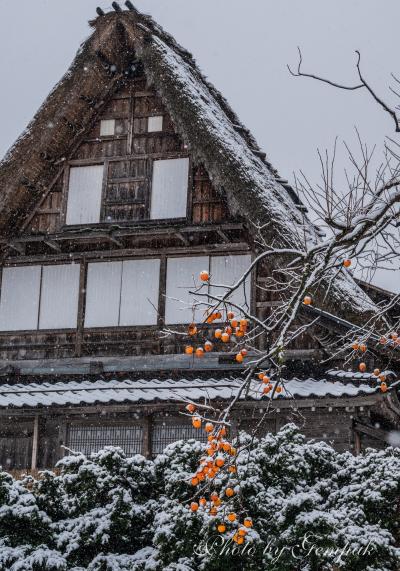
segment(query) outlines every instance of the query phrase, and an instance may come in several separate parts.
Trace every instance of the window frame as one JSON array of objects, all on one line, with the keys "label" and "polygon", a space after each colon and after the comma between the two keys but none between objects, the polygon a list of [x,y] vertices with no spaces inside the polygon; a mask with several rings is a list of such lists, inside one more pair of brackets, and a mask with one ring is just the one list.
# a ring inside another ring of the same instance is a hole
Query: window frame
[{"label": "window frame", "polygon": [[[60,218],[61,222],[61,230],[67,230],[77,228],[81,228],[82,226],[95,227],[102,225],[103,209],[106,181],[107,180],[106,173],[106,168],[107,160],[105,159],[97,160],[91,159],[86,161],[79,160],[75,161],[70,161],[65,168],[63,184],[64,196],[62,202]],[[96,166],[100,166],[103,165],[103,172],[101,189],[100,204],[99,222],[72,224],[67,224],[67,213],[69,194],[69,185],[71,169],[74,168]]]},{"label": "window frame", "polygon": [[[184,221],[191,222],[191,216],[193,188],[193,165],[191,157],[189,155],[182,153],[177,154],[163,154],[153,155],[150,160],[150,165],[149,174],[150,178],[149,185],[150,193],[149,191],[148,216],[145,222],[149,223],[168,224],[178,223]],[[186,214],[184,217],[170,218],[151,218],[151,212],[153,197],[153,180],[154,164],[156,161],[169,160],[178,160],[181,159],[188,159],[188,179],[186,201]]]},{"label": "window frame", "polygon": [[[0,268],[0,302],[1,300],[4,269],[11,268],[28,267],[32,266],[40,268],[39,295],[37,311],[36,328],[34,329],[21,329],[0,331],[0,335],[18,335],[30,333],[33,334],[50,334],[56,332],[77,332],[79,329],[79,314],[82,296],[85,296],[85,292],[82,292],[81,281],[81,277],[82,269],[81,262],[74,261],[70,262],[65,260],[54,263],[48,262],[26,263],[5,265]],[[63,265],[76,265],[80,270],[78,274],[78,293],[76,319],[76,323],[75,327],[69,328],[39,328],[40,322],[40,317],[42,298],[42,291],[43,269],[46,266],[60,266]]]},{"label": "window frame", "polygon": [[[152,115],[148,116],[147,127],[147,133],[161,133],[165,131],[163,129],[164,125],[164,115],[162,114],[158,114],[156,115]],[[150,130],[150,124],[151,120],[159,119],[160,118],[161,120],[161,129],[154,129]]]},{"label": "window frame", "polygon": [[[99,133],[99,137],[102,139],[111,138],[109,137],[114,138],[116,135],[116,119],[112,117],[108,118],[101,118],[100,120]],[[112,122],[113,124],[113,132],[108,134],[102,134],[102,129],[103,123],[109,123]]]},{"label": "window frame", "polygon": [[[73,159],[69,161],[64,170],[63,185],[63,197],[61,205],[60,218],[60,230],[62,231],[81,228],[85,226],[92,228],[103,228],[117,223],[126,226],[140,225],[141,226],[151,225],[155,223],[160,225],[179,224],[184,222],[191,223],[192,219],[193,187],[193,162],[192,158],[187,151],[181,152],[154,153],[146,154],[135,154],[124,156],[117,156],[95,159]],[[131,160],[145,160],[147,164],[146,168],[148,180],[148,192],[146,198],[146,217],[142,220],[122,220],[117,222],[114,220],[109,221],[105,220],[105,200],[108,181],[109,163]],[[188,159],[188,181],[186,203],[186,213],[184,217],[155,219],[150,218],[151,211],[152,195],[153,165],[155,160],[172,160],[175,159]],[[98,166],[103,164],[103,175],[101,197],[100,219],[98,223],[66,224],[66,218],[68,201],[70,173],[71,168],[90,166]]]},{"label": "window frame", "polygon": [[[189,322],[181,323],[166,322],[166,315],[168,299],[167,290],[168,263],[168,259],[201,257],[205,256],[208,257],[208,271],[210,271],[211,265],[211,258],[231,256],[249,256],[251,265],[255,258],[253,250],[248,250],[246,251],[240,251],[232,253],[228,252],[209,252],[203,255],[199,253],[195,253],[188,255],[183,254],[169,255],[166,256],[166,262],[164,288],[163,295],[165,302],[163,317],[164,323],[169,326],[181,327],[189,324]],[[255,267],[248,277],[249,282],[248,286],[249,290],[248,311],[254,315],[256,314],[256,282],[257,270]],[[215,321],[216,325],[221,322]]]},{"label": "window frame", "polygon": [[[111,330],[122,331],[126,331],[134,329],[158,329],[163,318],[162,312],[162,301],[161,299],[163,287],[163,256],[160,254],[151,256],[119,257],[112,258],[105,260],[88,259],[86,265],[85,274],[86,272],[83,296],[82,329],[84,332],[91,331]],[[143,261],[147,261],[154,260],[159,260],[158,275],[158,291],[157,302],[155,305],[157,311],[156,316],[155,323],[150,325],[143,324],[137,325],[119,325],[121,317],[122,290],[123,284],[123,266],[124,262]],[[113,325],[85,326],[87,302],[88,284],[89,264],[103,264],[108,262],[117,262],[121,263],[121,277],[119,294],[118,315],[118,325]]]}]

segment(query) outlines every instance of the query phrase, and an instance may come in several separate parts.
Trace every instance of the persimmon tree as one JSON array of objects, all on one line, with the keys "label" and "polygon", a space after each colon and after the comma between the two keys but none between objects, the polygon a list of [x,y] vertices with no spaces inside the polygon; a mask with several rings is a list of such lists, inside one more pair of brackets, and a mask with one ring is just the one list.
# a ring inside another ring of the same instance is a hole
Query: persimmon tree
[{"label": "persimmon tree", "polygon": [[[315,324],[315,319],[303,324],[298,318],[301,306],[322,303],[333,291],[338,280],[348,284],[353,282],[348,270],[356,262],[359,269],[372,273],[396,259],[400,242],[397,224],[400,216],[400,144],[393,138],[385,142],[382,162],[376,170],[372,168],[372,155],[359,139],[361,159],[345,143],[350,167],[346,172],[346,185],[335,183],[336,145],[331,156],[319,154],[322,170],[321,184],[313,185],[303,173],[296,177],[296,188],[310,205],[326,236],[312,240],[300,226],[289,229],[293,236],[271,239],[268,227],[254,222],[253,227],[258,254],[234,285],[215,283],[207,270],[194,277],[194,286],[190,293],[193,299],[193,314],[204,309],[203,323],[191,323],[186,333],[164,329],[164,335],[184,335],[186,340],[185,352],[189,358],[200,359],[207,353],[229,346],[237,362],[244,364],[242,380],[230,402],[222,409],[217,409],[209,402],[188,402],[184,414],[191,415],[194,428],[206,430],[208,442],[205,453],[191,478],[193,497],[190,505],[191,511],[206,510],[213,516],[223,514],[225,522],[239,521],[234,539],[239,544],[244,542],[251,520],[232,511],[230,507],[238,490],[236,460],[241,451],[228,439],[232,411],[239,399],[246,395],[255,381],[259,382],[260,394],[272,400],[284,387],[281,371],[287,349],[296,337]],[[371,346],[379,345],[395,349],[400,339],[388,317],[388,312],[399,299],[396,295],[391,301],[378,307],[371,305],[368,319],[332,344],[329,340],[332,355],[346,362],[357,359],[360,372],[368,371],[363,356]],[[260,264],[268,264],[272,270],[262,288],[273,295],[277,301],[271,314],[265,320],[250,311],[248,305],[235,303],[231,297],[244,286],[246,280]],[[297,70],[291,74],[324,82],[338,89],[352,90],[365,89],[384,112],[394,120],[396,134],[400,132],[398,114],[378,96],[362,74],[358,51],[356,67],[359,83],[353,86],[345,86],[302,71],[302,57],[299,51],[300,58]],[[384,373],[377,369],[372,372],[384,393],[388,388]],[[222,478],[226,487],[218,493],[213,490]],[[217,527],[219,533],[226,533],[226,524],[221,520]],[[263,349],[258,348],[257,339],[262,335],[266,341]],[[304,225],[314,226],[307,220]]]}]

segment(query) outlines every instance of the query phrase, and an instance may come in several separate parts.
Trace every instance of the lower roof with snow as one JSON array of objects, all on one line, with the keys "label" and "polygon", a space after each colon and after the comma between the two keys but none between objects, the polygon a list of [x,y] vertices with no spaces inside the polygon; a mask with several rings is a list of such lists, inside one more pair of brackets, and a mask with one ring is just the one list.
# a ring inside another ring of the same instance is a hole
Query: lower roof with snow
[{"label": "lower roof with snow", "polygon": [[[162,402],[184,403],[189,401],[212,400],[228,400],[234,396],[243,379],[235,378],[216,379],[212,378],[202,379],[198,378],[193,380],[182,379],[178,380],[120,380],[76,381],[51,383],[4,385],[0,386],[0,408],[36,408],[104,404],[140,404]],[[376,394],[379,387],[370,386],[366,379],[360,382],[347,382],[310,379],[302,380],[294,378],[283,381],[284,389],[281,394],[275,394],[274,399],[313,398],[333,397],[333,398],[362,396]],[[270,397],[263,396],[261,383],[253,381],[247,396],[247,401],[266,400]]]}]

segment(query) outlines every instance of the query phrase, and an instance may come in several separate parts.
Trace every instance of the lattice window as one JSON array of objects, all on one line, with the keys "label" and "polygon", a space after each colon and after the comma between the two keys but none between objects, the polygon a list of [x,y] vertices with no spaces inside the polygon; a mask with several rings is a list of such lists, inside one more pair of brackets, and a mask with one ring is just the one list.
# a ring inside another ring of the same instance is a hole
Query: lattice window
[{"label": "lattice window", "polygon": [[164,424],[158,424],[154,425],[152,435],[152,455],[154,456],[163,452],[166,446],[179,440],[183,440],[194,439],[203,442],[207,442],[207,435],[202,431],[194,429],[191,425],[185,424],[170,424],[166,423]]},{"label": "lattice window", "polygon": [[68,436],[68,448],[84,453],[86,455],[99,451],[106,446],[120,446],[128,456],[142,452],[143,430],[141,426],[75,426],[73,425],[69,427]]}]

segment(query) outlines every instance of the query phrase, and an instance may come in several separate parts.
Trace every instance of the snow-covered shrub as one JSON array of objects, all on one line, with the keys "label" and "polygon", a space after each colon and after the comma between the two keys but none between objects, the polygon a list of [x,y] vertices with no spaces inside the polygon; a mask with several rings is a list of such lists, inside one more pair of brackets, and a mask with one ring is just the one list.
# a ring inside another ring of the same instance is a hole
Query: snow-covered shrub
[{"label": "snow-covered shrub", "polygon": [[[0,473],[0,571],[222,571],[267,569],[271,571],[303,570],[394,571],[400,569],[400,450],[390,448],[379,452],[371,450],[356,458],[349,454],[338,454],[326,443],[306,441],[294,425],[288,425],[277,434],[258,439],[240,434],[237,472],[229,475],[222,471],[214,483],[213,489],[223,500],[217,515],[210,515],[208,508],[201,507],[194,513],[187,508],[190,502],[199,498],[199,488],[191,486],[190,479],[204,451],[204,445],[195,441],[180,441],[171,445],[152,462],[138,455],[128,459],[120,448],[110,447],[88,458],[79,454],[66,457],[58,465],[59,475],[47,472],[33,484],[27,479],[19,483],[4,473]],[[231,541],[238,528],[238,521],[228,522],[226,516],[230,512],[252,517],[255,526],[249,530],[242,546]],[[228,483],[236,492],[229,500],[224,494]],[[219,524],[227,526],[223,534],[216,531]]]},{"label": "snow-covered shrub", "polygon": [[[163,497],[162,510],[156,513],[154,541],[165,566],[183,557],[189,557],[194,568],[209,571],[239,569],[248,570],[266,568],[273,571],[336,569],[361,570],[398,570],[400,563],[399,522],[400,512],[400,450],[394,449],[378,452],[372,450],[356,458],[349,454],[337,454],[329,444],[321,442],[307,442],[294,425],[287,425],[276,435],[270,435],[258,440],[244,434],[240,436],[242,450],[237,459],[237,477],[228,481],[237,493],[222,515],[211,517],[201,508],[193,515],[178,499],[184,497],[189,502],[194,492],[188,484],[195,463],[187,442],[171,445],[156,461],[156,471],[161,467],[169,475],[165,485],[172,490]],[[236,546],[232,539],[239,525],[226,523],[226,513],[239,511],[252,517],[255,522],[254,529],[249,532],[243,547]],[[221,497],[228,483],[226,474],[214,487]],[[228,530],[221,536],[217,532],[217,525],[224,522]],[[199,443],[191,449],[200,455]],[[184,484],[178,485],[180,472]]]},{"label": "snow-covered shrub", "polygon": [[76,564],[87,566],[101,553],[132,554],[151,543],[153,514],[156,507],[154,499],[154,473],[153,464],[140,455],[128,459],[119,447],[107,447],[100,452],[92,455],[89,459],[80,454],[65,457],[57,466],[61,471],[60,476],[46,474],[45,478],[37,483],[35,491],[41,506],[49,505],[49,513],[53,521],[52,528],[58,549],[65,554],[68,560]]}]

